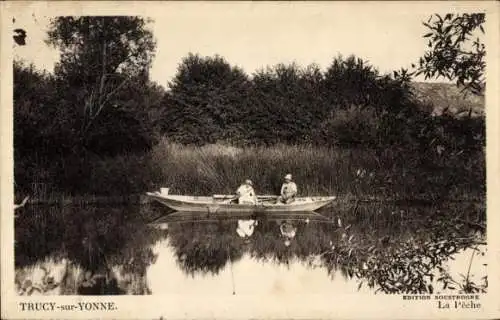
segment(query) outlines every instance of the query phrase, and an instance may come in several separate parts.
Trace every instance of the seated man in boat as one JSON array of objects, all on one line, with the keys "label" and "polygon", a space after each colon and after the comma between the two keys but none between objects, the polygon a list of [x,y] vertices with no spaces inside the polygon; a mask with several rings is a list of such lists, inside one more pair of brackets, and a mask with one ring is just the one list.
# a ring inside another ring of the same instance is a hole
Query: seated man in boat
[{"label": "seated man in boat", "polygon": [[292,175],[288,173],[285,177],[285,181],[282,186],[281,189],[281,193],[279,197],[278,198],[277,203],[281,203],[288,204],[294,201],[298,191],[297,186],[292,180]]},{"label": "seated man in boat", "polygon": [[237,194],[235,199],[237,199],[239,204],[256,204],[257,202],[257,197],[255,192],[253,188],[253,184],[251,180],[247,179],[237,190],[236,193]]}]

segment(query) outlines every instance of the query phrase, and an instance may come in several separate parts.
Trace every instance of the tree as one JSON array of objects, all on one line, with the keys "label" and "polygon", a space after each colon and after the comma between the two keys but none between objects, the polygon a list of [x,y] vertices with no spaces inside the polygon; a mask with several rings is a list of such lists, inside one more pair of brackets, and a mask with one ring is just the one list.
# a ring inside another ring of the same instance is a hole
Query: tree
[{"label": "tree", "polygon": [[[140,95],[148,90],[149,83],[148,72],[154,55],[155,43],[152,32],[146,28],[149,20],[133,16],[105,16],[101,17],[59,17],[52,20],[49,27],[47,43],[60,50],[60,60],[55,67],[55,73],[61,93],[59,99],[61,107],[73,109],[73,118],[68,120],[70,125],[77,131],[79,138],[75,143],[76,148],[91,148],[99,146],[97,152],[108,149],[117,151],[140,145],[146,141],[137,141],[135,129],[140,130],[145,127],[135,114],[144,114],[143,105]],[[128,134],[111,137],[106,134],[113,132],[128,132]],[[125,120],[129,125],[128,130],[124,130],[122,124]],[[130,97],[130,92],[137,92],[139,96]],[[123,101],[130,101],[129,105],[124,105]],[[136,109],[130,107],[131,102]]]},{"label": "tree", "polygon": [[13,86],[14,154],[16,190],[21,190],[29,188],[29,183],[36,179],[32,178],[38,173],[38,177],[42,176],[47,177],[47,171],[43,170],[54,164],[54,158],[67,151],[71,144],[72,138],[72,132],[65,129],[69,128],[62,121],[61,113],[65,111],[58,108],[57,103],[57,89],[56,82],[53,76],[47,72],[37,70],[33,64],[29,65],[21,61],[13,61]]},{"label": "tree", "polygon": [[153,57],[156,44],[151,31],[146,28],[146,24],[151,22],[140,17],[109,16],[101,17],[59,17],[52,20],[49,27],[47,43],[59,49],[61,54],[61,59],[55,70],[57,75],[63,76],[68,80],[75,81],[75,84],[101,84],[102,78],[106,81],[109,77],[117,74],[134,76],[148,70]]},{"label": "tree", "polygon": [[248,76],[239,68],[231,66],[225,59],[219,56],[209,57],[202,57],[194,54],[190,54],[183,59],[173,80],[169,85],[170,89],[163,102],[164,111],[162,125],[162,132],[167,134],[171,139],[184,143],[213,143],[222,140],[234,142],[240,134],[239,124],[245,113],[245,98],[248,94],[249,82]]},{"label": "tree", "polygon": [[378,71],[366,62],[361,59],[351,55],[344,59],[341,55],[335,57],[325,73],[325,85],[328,89],[328,98],[332,105],[338,108],[348,108],[352,105],[365,105],[373,103],[374,96],[371,94],[376,88],[376,81],[379,76]]},{"label": "tree", "polygon": [[416,75],[424,74],[426,79],[437,77],[441,77],[455,81],[457,85],[469,90],[473,93],[481,96],[484,92],[485,75],[484,75],[486,64],[484,59],[486,54],[485,47],[480,38],[480,34],[484,34],[484,30],[483,25],[485,21],[485,13],[466,14],[466,13],[461,15],[447,14],[443,17],[437,14],[431,16],[427,22],[422,24],[430,31],[423,36],[429,38],[428,49],[420,60]]},{"label": "tree", "polygon": [[303,68],[294,63],[290,64],[279,64],[259,70],[253,74],[251,95],[252,99],[252,104],[248,114],[248,120],[245,124],[247,133],[251,139],[268,144],[280,142],[296,143],[305,142],[311,142],[311,135],[312,129],[326,114],[327,110],[323,93],[323,75],[319,67],[313,64]]},{"label": "tree", "polygon": [[147,74],[154,54],[155,44],[151,31],[146,29],[146,24],[150,21],[139,17],[111,16],[101,17],[59,17],[52,20],[49,27],[47,43],[59,49],[61,57],[55,68],[55,75],[60,81],[60,85],[64,91],[67,105],[78,108],[80,116],[79,122],[81,139],[85,139],[90,129],[104,109],[116,105],[113,101],[117,96],[131,81],[146,80],[141,82],[142,86],[147,80]]}]

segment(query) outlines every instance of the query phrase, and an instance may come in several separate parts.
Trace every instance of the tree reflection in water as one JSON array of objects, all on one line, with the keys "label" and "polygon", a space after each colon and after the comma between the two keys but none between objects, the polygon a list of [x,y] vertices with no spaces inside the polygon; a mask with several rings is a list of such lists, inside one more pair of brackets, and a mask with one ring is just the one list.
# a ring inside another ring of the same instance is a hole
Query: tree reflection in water
[{"label": "tree reflection in water", "polygon": [[[102,208],[76,207],[33,207],[16,219],[16,284],[19,294],[150,294],[147,270],[159,257],[152,249],[157,242],[168,239],[178,266],[188,275],[205,274],[217,275],[230,264],[237,263],[244,255],[261,262],[285,265],[298,261],[312,268],[322,268],[332,276],[340,272],[345,279],[353,279],[377,292],[388,293],[419,293],[439,291],[435,286],[438,279],[443,286],[451,286],[454,280],[434,272],[452,255],[465,248],[470,248],[482,243],[485,237],[485,209],[480,205],[448,204],[444,206],[419,206],[375,205],[340,205],[324,215],[328,218],[320,219],[315,216],[291,216],[281,215],[222,218],[201,216],[171,215],[150,225],[145,224],[138,212],[150,209],[142,207]],[[462,288],[465,293],[486,291],[487,285],[469,281]],[[252,226],[244,232],[242,225]],[[158,224],[162,228],[150,228]]]},{"label": "tree reflection in water", "polygon": [[217,274],[223,269],[229,261],[235,262],[242,258],[241,246],[246,242],[236,234],[237,221],[232,221],[199,222],[179,223],[175,223],[169,224],[169,241],[174,250],[179,266],[188,274],[193,275],[198,272]]},{"label": "tree reflection in water", "polygon": [[[166,231],[147,228],[138,214],[138,207],[94,207],[83,205],[71,207],[53,207],[30,206],[15,222],[15,250],[16,284],[19,294],[88,294],[92,295],[121,294],[150,294],[146,281],[146,268],[157,259],[150,247],[165,235]],[[47,277],[58,278],[57,289],[48,290],[44,283]],[[39,270],[44,270],[48,275],[40,275]]]},{"label": "tree reflection in water", "polygon": [[[357,279],[360,287],[365,284],[377,292],[390,293],[431,293],[435,291],[436,269],[442,265],[454,254],[483,242],[484,236],[484,207],[473,205],[450,205],[444,210],[437,207],[402,207],[393,205],[376,208],[372,206],[356,206],[342,213],[342,217],[331,217],[330,221],[310,221],[305,217],[299,219],[269,218],[260,218],[249,242],[243,242],[234,230],[238,222],[229,219],[210,222],[172,223],[169,238],[183,269],[190,274],[211,272],[218,273],[225,267],[230,258],[233,263],[247,253],[253,258],[262,261],[287,265],[296,260],[303,262],[312,267],[324,267],[332,277],[338,271],[347,279]],[[477,291],[484,291],[488,285],[483,284]],[[440,285],[444,285],[443,279],[439,277]],[[223,254],[229,251],[229,255]]]}]

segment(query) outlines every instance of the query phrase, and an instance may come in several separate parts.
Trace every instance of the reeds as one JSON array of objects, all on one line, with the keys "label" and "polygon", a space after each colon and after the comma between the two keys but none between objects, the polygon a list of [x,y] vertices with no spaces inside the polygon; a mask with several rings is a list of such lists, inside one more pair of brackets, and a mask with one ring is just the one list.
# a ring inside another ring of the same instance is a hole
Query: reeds
[{"label": "reeds", "polygon": [[[233,193],[242,181],[248,178],[253,180],[257,194],[278,194],[285,173],[292,173],[299,188],[299,193],[304,196],[334,194],[346,198],[405,199],[433,199],[437,196],[444,198],[481,198],[485,179],[470,167],[471,162],[481,165],[481,159],[465,159],[461,162],[449,163],[449,167],[442,167],[440,171],[432,170],[426,165],[419,165],[421,155],[388,150],[383,152],[367,149],[343,149],[330,147],[277,145],[270,147],[256,147],[238,148],[218,144],[206,145],[202,147],[184,146],[163,140],[153,149],[143,167],[145,171],[150,171],[143,176],[150,177],[149,185],[154,188],[169,187],[173,193],[186,194],[209,195],[215,193]],[[475,166],[479,173],[483,168]]]},{"label": "reeds", "polygon": [[378,150],[363,148],[344,149],[335,147],[322,147],[306,145],[276,145],[268,147],[256,146],[241,148],[220,144],[200,146],[187,146],[163,140],[149,152],[141,155],[127,154],[109,158],[91,158],[73,165],[67,164],[73,173],[79,169],[74,166],[81,166],[82,177],[77,178],[62,171],[58,179],[65,182],[57,191],[68,196],[122,196],[134,194],[143,194],[147,191],[157,190],[161,187],[169,187],[173,194],[207,195],[225,193],[232,194],[245,179],[252,179],[257,194],[278,194],[285,174],[292,173],[302,196],[335,194],[341,199],[364,199],[377,200],[406,199],[445,200],[485,200],[485,168],[484,153],[478,151],[472,155],[447,157],[430,149],[424,152],[407,150],[391,149]]}]

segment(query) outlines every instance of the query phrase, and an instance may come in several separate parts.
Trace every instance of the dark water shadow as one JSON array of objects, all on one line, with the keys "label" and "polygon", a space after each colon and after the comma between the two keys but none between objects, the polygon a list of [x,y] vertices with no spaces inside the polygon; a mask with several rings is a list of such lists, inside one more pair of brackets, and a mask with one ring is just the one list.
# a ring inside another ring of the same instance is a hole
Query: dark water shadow
[{"label": "dark water shadow", "polygon": [[[178,268],[188,275],[209,275],[215,277],[230,264],[239,262],[243,256],[268,264],[285,266],[297,261],[315,268],[320,267],[330,274],[334,282],[334,275],[341,274],[345,280],[356,281],[374,291],[385,293],[426,293],[435,291],[434,270],[444,264],[451,255],[485,242],[485,208],[479,204],[452,204],[420,207],[391,204],[358,204],[339,204],[321,211],[321,215],[304,214],[240,215],[210,215],[170,213],[166,215],[151,206],[101,207],[82,206],[74,207],[31,207],[22,210],[15,222],[15,249],[16,283],[20,294],[39,292],[49,294],[111,295],[116,294],[152,294],[147,282],[157,280],[148,278],[148,268],[155,263],[160,253],[153,250],[156,244],[162,241],[168,242]],[[477,286],[479,291],[485,290],[485,286]],[[38,269],[41,276],[35,277]]]}]

